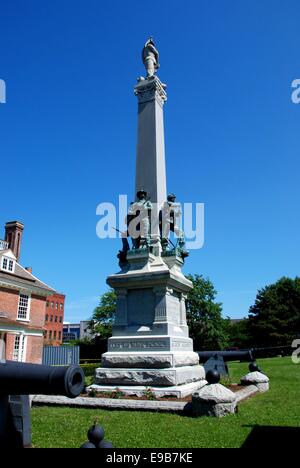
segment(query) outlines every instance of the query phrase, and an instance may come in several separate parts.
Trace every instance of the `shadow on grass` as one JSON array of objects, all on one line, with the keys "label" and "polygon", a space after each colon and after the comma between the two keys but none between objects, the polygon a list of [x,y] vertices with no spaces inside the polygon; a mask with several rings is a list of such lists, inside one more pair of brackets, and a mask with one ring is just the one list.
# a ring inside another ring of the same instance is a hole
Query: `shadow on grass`
[{"label": "shadow on grass", "polygon": [[295,448],[299,444],[300,436],[300,427],[274,426],[242,426],[245,427],[253,427],[252,431],[246,439],[241,448],[261,448],[261,449],[281,447],[288,448]]}]

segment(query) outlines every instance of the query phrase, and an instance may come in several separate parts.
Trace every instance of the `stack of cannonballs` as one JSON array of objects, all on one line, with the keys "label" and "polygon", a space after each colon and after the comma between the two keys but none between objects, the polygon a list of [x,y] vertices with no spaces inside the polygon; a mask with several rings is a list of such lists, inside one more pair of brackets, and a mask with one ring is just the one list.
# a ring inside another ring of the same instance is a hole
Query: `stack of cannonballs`
[{"label": "stack of cannonballs", "polygon": [[80,448],[113,448],[113,446],[111,442],[106,440],[104,440],[105,433],[103,427],[99,426],[96,420],[93,425],[89,428],[87,435],[89,440],[85,442]]}]

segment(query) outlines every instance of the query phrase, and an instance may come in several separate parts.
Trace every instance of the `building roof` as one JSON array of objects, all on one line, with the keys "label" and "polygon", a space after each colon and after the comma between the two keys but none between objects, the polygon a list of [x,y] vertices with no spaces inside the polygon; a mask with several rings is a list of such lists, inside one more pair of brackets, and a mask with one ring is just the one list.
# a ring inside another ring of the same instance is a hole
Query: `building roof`
[{"label": "building roof", "polygon": [[[54,293],[54,289],[49,286],[41,281],[20,265],[19,263],[15,262],[15,267],[14,272],[8,272],[0,270],[0,286],[5,287],[17,289],[24,287],[24,289],[30,289],[34,293],[47,296]],[[0,256],[11,254],[11,250],[4,250],[0,252]]]}]

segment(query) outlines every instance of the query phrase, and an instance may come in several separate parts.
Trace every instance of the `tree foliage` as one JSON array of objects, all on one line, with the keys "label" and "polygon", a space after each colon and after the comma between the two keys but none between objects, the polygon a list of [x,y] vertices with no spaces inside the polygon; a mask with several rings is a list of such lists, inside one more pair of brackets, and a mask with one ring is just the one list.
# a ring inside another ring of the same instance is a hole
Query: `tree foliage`
[{"label": "tree foliage", "polygon": [[193,283],[193,290],[188,293],[188,297],[186,302],[187,318],[191,338],[194,338],[194,347],[197,351],[202,350],[220,350],[227,346],[228,342],[228,338],[225,327],[224,321],[222,318],[222,304],[215,301],[217,293],[211,281],[207,277],[206,279],[201,275],[186,275]]},{"label": "tree foliage", "polygon": [[275,283],[268,286],[258,291],[254,305],[250,307],[249,314],[249,330],[252,340],[254,346],[258,347],[279,346],[290,345],[295,338],[300,334],[300,277],[294,279],[283,277]]},{"label": "tree foliage", "polygon": [[117,300],[115,291],[111,289],[102,295],[100,298],[99,306],[94,310],[90,323],[90,328],[95,335],[98,334],[103,338],[107,338],[111,336],[112,332],[112,326],[115,319],[116,309],[116,302]]},{"label": "tree foliage", "polygon": [[230,348],[247,349],[252,346],[251,342],[251,338],[249,332],[249,322],[246,318],[238,321],[234,321],[227,317],[228,318],[224,321],[225,325],[226,332],[228,336],[228,347]]}]

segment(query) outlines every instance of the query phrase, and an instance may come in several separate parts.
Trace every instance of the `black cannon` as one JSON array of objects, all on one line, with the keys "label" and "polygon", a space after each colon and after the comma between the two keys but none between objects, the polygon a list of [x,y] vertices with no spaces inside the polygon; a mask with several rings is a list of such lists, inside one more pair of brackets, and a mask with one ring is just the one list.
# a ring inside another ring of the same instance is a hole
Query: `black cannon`
[{"label": "black cannon", "polygon": [[30,419],[30,412],[29,395],[35,394],[54,395],[61,395],[73,398],[77,397],[82,391],[84,387],[84,374],[82,370],[79,366],[62,367],[55,367],[32,364],[27,364],[7,361],[0,364],[0,448],[10,447],[11,448],[21,448],[25,446],[30,446],[31,442]]},{"label": "black cannon", "polygon": [[198,352],[199,358],[200,363],[203,363],[206,373],[211,370],[217,371],[220,375],[225,377],[229,376],[229,371],[226,362],[238,360],[242,361],[253,362],[254,360],[253,354],[251,349],[247,350],[221,351],[208,351]]},{"label": "black cannon", "polygon": [[249,349],[248,350],[244,350],[224,351],[203,351],[196,353],[199,355],[199,359],[200,363],[204,363],[205,362],[210,358],[216,356],[222,357],[225,362],[229,361],[233,361],[237,360],[249,362],[254,360],[252,351],[253,350]]}]

